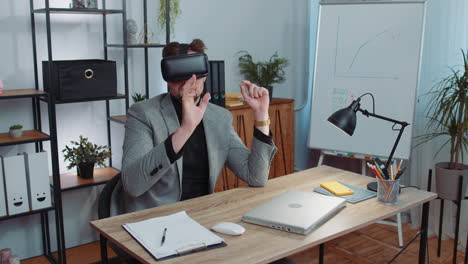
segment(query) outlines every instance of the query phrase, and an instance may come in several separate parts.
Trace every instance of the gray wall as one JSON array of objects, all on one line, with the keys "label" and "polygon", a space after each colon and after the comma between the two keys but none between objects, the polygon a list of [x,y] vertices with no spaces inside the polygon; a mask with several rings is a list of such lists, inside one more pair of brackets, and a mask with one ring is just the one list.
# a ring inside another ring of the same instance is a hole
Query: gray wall
[{"label": "gray wall", "polygon": [[[210,59],[224,60],[226,65],[226,89],[230,92],[237,92],[242,78],[238,72],[236,51],[247,50],[258,60],[266,60],[276,51],[282,56],[290,59],[290,65],[287,69],[287,79],[285,83],[275,85],[275,97],[296,98],[298,105],[305,101],[304,96],[308,81],[309,15],[310,1],[304,0],[287,1],[277,0],[260,0],[254,1],[244,0],[230,1],[208,0],[180,0],[182,15],[176,22],[174,40],[188,42],[195,38],[202,38],[208,47],[207,53]],[[6,89],[34,88],[34,80],[30,21],[28,1],[3,0],[0,5],[0,79],[4,80]],[[103,58],[101,16],[69,15],[52,15],[53,59],[82,59]],[[77,139],[79,135],[84,135],[97,144],[107,144],[105,120],[105,104],[101,102],[91,102],[62,105],[57,105],[58,144],[60,151],[71,140]],[[63,200],[66,240],[66,246],[71,247],[97,240],[98,236],[89,226],[88,222],[96,218],[97,200],[101,187],[94,187],[62,193]],[[35,215],[0,222],[0,248],[10,247],[22,259],[42,254],[39,222],[39,216]],[[16,100],[7,102],[0,101],[0,131],[5,132],[12,123],[22,123],[27,130],[33,128],[31,106],[30,100]],[[130,50],[130,92],[144,92],[143,76],[144,72],[142,50]],[[165,84],[160,76],[159,64],[161,49],[150,50],[150,95],[154,96],[166,90]],[[47,59],[45,32],[45,15],[36,15],[39,61]],[[115,166],[120,167],[123,126],[112,123],[112,138]],[[109,16],[109,42],[120,43],[122,24],[119,15]],[[156,30],[156,12],[159,1],[148,1],[150,12],[148,16],[150,30],[155,33],[155,41],[164,42],[164,34]],[[141,1],[128,1],[128,17],[138,21],[140,31],[142,27]],[[0,148],[0,155],[13,155],[20,151],[33,151],[33,146],[26,145]],[[114,114],[124,114],[123,102],[112,102],[110,111]],[[117,60],[122,66],[122,50],[111,49],[109,53],[110,59]],[[67,7],[70,0],[55,0],[50,2],[52,7]],[[117,69],[119,73],[119,90],[123,91],[122,82],[123,70],[121,66]],[[65,161],[60,157],[60,171],[67,172]],[[107,7],[118,8],[120,1],[115,1]],[[51,229],[54,230],[53,213],[50,213]],[[306,141],[297,136],[296,146]],[[43,1],[35,1],[36,6],[43,7]],[[47,126],[47,118],[42,122]],[[296,120],[296,124],[301,124],[301,120]],[[296,152],[296,157],[303,156]],[[52,240],[55,245],[54,234]]]}]

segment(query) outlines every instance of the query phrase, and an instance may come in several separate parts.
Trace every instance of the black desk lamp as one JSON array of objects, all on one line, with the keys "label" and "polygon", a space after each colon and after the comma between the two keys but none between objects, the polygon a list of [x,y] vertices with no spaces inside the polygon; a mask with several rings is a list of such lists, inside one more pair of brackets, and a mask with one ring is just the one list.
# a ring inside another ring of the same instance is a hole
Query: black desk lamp
[{"label": "black desk lamp", "polygon": [[[368,117],[370,116],[374,117],[394,123],[394,125],[401,125],[401,128],[397,129],[392,127],[393,130],[399,130],[399,133],[394,144],[389,157],[385,165],[385,171],[390,166],[393,156],[402,134],[405,128],[410,123],[399,121],[389,118],[375,114],[375,103],[373,95],[370,93],[365,93],[355,100],[347,107],[339,110],[332,114],[328,119],[328,121],[341,130],[350,136],[352,136],[354,132],[356,125],[356,112],[358,111]],[[371,95],[373,102],[373,113],[371,113],[366,110],[360,108],[360,102],[361,98],[366,95]],[[367,185],[367,188],[370,190],[377,191],[377,182],[372,182]]]}]

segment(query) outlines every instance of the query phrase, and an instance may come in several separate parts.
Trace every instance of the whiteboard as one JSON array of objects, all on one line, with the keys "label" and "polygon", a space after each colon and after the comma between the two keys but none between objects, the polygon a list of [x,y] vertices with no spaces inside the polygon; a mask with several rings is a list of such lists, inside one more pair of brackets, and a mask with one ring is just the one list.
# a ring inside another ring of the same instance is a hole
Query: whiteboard
[{"label": "whiteboard", "polygon": [[[421,58],[425,8],[425,1],[400,2],[381,2],[324,3],[320,4],[316,49],[310,125],[308,143],[309,148],[388,157],[399,132],[392,130],[393,123],[372,117],[367,117],[358,111],[355,131],[353,136],[348,136],[327,121],[328,117],[337,110],[347,107],[355,99],[365,93],[373,93],[375,100],[375,114],[410,123],[404,132],[394,155],[395,158],[408,159],[410,155],[411,135],[419,76],[420,58]],[[361,99],[361,108],[372,112],[372,98],[367,95]]]}]

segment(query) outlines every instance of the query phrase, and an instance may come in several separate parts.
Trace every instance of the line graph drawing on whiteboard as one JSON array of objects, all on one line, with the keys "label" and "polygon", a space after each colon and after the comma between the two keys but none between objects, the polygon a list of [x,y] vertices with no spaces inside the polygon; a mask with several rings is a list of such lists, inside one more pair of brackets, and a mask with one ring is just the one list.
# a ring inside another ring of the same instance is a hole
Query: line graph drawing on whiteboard
[{"label": "line graph drawing on whiteboard", "polygon": [[[346,43],[348,50],[353,50],[354,52],[343,53],[340,49],[340,43],[342,47],[344,44],[340,42],[341,34],[341,17],[338,17],[336,39],[335,52],[334,73],[335,77],[348,78],[381,79],[398,80],[400,75],[386,71],[384,67],[382,67],[385,61],[379,59],[379,54],[383,52],[381,44],[390,41],[400,41],[400,33],[392,31],[388,29],[382,30],[377,33],[373,34],[365,39],[360,40],[359,37],[353,36],[354,38],[359,40],[352,43]],[[352,38],[345,38],[348,40]]]}]

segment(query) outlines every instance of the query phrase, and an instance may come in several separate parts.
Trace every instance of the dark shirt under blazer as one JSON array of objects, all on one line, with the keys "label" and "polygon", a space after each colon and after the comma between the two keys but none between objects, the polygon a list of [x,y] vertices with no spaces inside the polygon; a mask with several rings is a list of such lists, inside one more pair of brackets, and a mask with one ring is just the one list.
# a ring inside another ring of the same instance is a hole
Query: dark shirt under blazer
[{"label": "dark shirt under blazer", "polygon": [[[164,142],[180,126],[177,115],[169,94],[163,94],[135,104],[129,109],[126,122],[122,164],[122,179],[123,191],[121,196],[123,203],[123,212],[130,212],[179,201],[181,197],[182,183],[183,156],[172,164],[168,158]],[[214,192],[215,185],[222,168],[226,165],[240,178],[252,186],[264,186],[267,182],[271,161],[277,150],[275,146],[262,142],[254,137],[251,151],[245,146],[232,126],[232,115],[228,110],[209,103],[203,119],[208,156],[209,174],[209,193]]]}]

